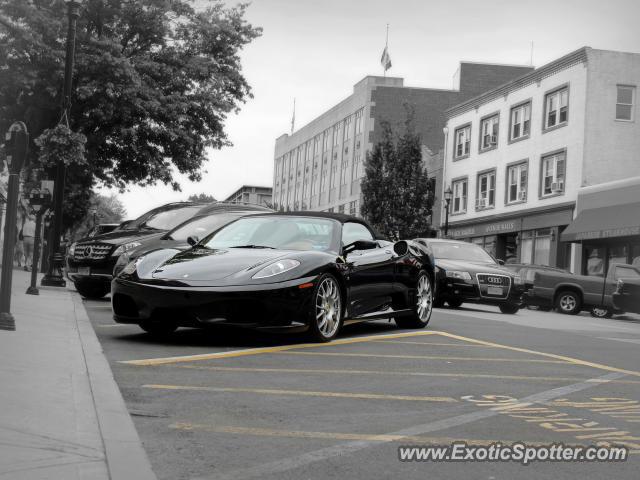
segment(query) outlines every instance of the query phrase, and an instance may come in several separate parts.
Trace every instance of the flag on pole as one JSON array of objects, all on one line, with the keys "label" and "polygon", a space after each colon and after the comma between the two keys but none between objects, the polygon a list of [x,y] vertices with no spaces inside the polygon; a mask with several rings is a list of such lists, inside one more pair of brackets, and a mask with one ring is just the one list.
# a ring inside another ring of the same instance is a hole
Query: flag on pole
[{"label": "flag on pole", "polygon": [[296,99],[294,98],[293,106],[293,110],[291,122],[291,134],[293,134],[295,125],[295,113],[296,103]]},{"label": "flag on pole", "polygon": [[391,68],[392,66],[391,58],[390,57],[387,46],[385,46],[381,59],[381,64],[385,72]]}]

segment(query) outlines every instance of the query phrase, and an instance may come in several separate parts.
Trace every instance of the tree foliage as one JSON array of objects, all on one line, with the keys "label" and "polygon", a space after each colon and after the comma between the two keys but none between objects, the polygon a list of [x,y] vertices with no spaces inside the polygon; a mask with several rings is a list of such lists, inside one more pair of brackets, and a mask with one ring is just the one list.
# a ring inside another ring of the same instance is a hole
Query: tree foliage
[{"label": "tree foliage", "polygon": [[72,237],[77,239],[85,236],[94,225],[93,209],[97,212],[95,217],[96,223],[121,223],[125,218],[127,214],[124,206],[120,200],[116,195],[104,196],[106,195],[93,194],[89,201],[89,207],[86,213],[79,222],[77,222]]},{"label": "tree foliage", "polygon": [[195,194],[191,195],[188,197],[188,201],[194,202],[207,203],[211,203],[216,202],[216,199],[211,195],[203,193],[199,193],[201,194]]},{"label": "tree foliage", "polygon": [[381,122],[382,138],[368,155],[365,167],[365,175],[361,184],[363,199],[361,212],[379,232],[392,239],[410,239],[429,234],[430,226],[427,222],[432,210],[433,196],[429,189],[430,184],[426,168],[422,160],[420,136],[415,132],[412,109],[407,108],[407,117],[404,130],[400,136],[394,134],[388,122]]}]

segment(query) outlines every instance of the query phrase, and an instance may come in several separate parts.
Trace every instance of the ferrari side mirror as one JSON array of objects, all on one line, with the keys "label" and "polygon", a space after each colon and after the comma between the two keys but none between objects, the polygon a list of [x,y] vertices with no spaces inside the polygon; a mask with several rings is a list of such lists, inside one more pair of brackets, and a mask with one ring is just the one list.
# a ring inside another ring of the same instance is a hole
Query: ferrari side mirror
[{"label": "ferrari side mirror", "polygon": [[343,247],[343,252],[345,255],[353,251],[358,250],[366,250],[378,248],[378,243],[374,241],[368,240],[357,240]]},{"label": "ferrari side mirror", "polygon": [[409,247],[407,242],[403,240],[401,240],[395,243],[394,242],[393,248],[394,252],[399,256],[403,256],[407,254]]},{"label": "ferrari side mirror", "polygon": [[187,239],[187,243],[191,246],[195,246],[198,242],[199,240],[197,236],[189,236]]}]

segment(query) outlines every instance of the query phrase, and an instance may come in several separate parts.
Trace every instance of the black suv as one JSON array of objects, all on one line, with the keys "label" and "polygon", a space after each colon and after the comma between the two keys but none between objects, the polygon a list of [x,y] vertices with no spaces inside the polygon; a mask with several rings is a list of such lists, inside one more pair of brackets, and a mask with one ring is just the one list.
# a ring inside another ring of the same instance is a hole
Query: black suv
[{"label": "black suv", "polygon": [[86,237],[71,245],[68,250],[66,259],[67,275],[81,295],[87,298],[101,298],[109,292],[113,269],[119,257],[125,253],[140,246],[145,242],[158,237],[207,208],[209,204],[190,202],[179,202],[167,204],[149,211],[131,222],[108,233],[92,237]]},{"label": "black suv", "polygon": [[505,268],[494,258],[480,246],[467,242],[444,239],[420,238],[414,241],[430,249],[435,260],[435,297],[434,306],[442,306],[445,301],[450,307],[455,308],[466,302],[494,305],[498,306],[501,312],[511,314],[516,313],[522,305],[521,297],[524,291],[524,286],[520,277]]}]

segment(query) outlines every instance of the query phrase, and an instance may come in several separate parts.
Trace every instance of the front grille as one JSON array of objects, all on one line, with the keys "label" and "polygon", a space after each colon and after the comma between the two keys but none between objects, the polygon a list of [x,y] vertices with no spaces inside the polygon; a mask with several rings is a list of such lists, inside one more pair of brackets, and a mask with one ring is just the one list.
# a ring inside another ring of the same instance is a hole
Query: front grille
[{"label": "front grille", "polygon": [[[510,276],[497,274],[479,273],[477,275],[477,279],[480,296],[487,298],[503,299],[508,298],[512,281]],[[490,287],[498,287],[502,289],[502,295],[500,295],[489,293]]]},{"label": "front grille", "polygon": [[88,260],[103,260],[111,253],[113,246],[109,244],[93,243],[86,244],[81,244],[77,245],[75,249],[73,258],[77,261]]}]

